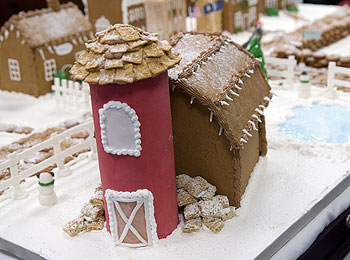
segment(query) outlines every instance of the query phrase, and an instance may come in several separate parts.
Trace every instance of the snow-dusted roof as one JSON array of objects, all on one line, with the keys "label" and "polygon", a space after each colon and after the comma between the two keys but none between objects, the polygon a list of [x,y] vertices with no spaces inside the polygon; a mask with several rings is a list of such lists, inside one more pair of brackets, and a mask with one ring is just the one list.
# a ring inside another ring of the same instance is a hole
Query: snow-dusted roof
[{"label": "snow-dusted roof", "polygon": [[3,34],[9,30],[16,30],[29,46],[33,48],[49,43],[58,44],[64,41],[70,40],[71,37],[88,36],[91,31],[91,26],[88,20],[86,20],[83,14],[75,4],[71,3],[59,5],[60,8],[57,12],[50,8],[46,8],[38,10],[25,12],[21,12],[17,15],[13,15],[5,24],[1,29],[1,34]]},{"label": "snow-dusted roof", "polygon": [[241,147],[249,138],[252,130],[256,128],[264,109],[268,104],[271,97],[270,88],[265,79],[265,75],[262,71],[258,62],[253,56],[240,46],[232,41],[227,37],[217,33],[212,34],[192,33],[178,34],[171,41],[175,52],[178,52],[182,58],[181,62],[168,72],[172,86],[182,88],[193,98],[203,105],[209,108],[215,117],[217,122],[223,129],[226,136],[233,147]]}]

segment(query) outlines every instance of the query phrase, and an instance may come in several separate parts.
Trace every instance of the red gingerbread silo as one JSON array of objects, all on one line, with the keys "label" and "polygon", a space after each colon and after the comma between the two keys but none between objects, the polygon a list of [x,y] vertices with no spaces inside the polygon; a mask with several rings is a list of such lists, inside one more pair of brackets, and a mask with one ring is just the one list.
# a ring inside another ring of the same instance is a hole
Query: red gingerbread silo
[{"label": "red gingerbread silo", "polygon": [[71,70],[74,79],[81,80],[90,83],[90,87],[100,172],[105,202],[107,228],[116,244],[134,247],[152,245],[159,238],[163,238],[170,234],[176,227],[178,223],[178,214],[176,196],[176,188],[172,134],[170,103],[167,70],[180,61],[179,57],[171,52],[171,46],[165,41],[159,41],[155,36],[130,25],[117,24],[104,31],[97,33],[95,39],[90,41],[86,44],[87,50],[77,60]]}]

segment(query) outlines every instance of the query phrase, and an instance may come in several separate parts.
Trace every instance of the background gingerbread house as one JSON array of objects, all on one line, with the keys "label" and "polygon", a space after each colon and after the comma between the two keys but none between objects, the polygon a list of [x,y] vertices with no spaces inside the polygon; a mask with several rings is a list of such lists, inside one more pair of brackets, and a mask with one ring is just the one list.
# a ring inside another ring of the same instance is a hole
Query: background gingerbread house
[{"label": "background gingerbread house", "polygon": [[227,195],[232,205],[240,206],[240,201],[247,185],[252,171],[260,156],[264,156],[267,151],[267,144],[265,132],[265,120],[262,112],[268,104],[271,97],[269,86],[257,60],[240,46],[219,34],[205,34],[185,33],[173,38],[172,43],[175,51],[179,52],[182,58],[181,62],[169,71],[170,81],[172,89],[171,98],[176,174],[186,173],[191,176],[201,176],[217,187],[217,193]]},{"label": "background gingerbread house", "polygon": [[258,19],[259,11],[259,3],[262,0],[230,0],[224,1],[223,24],[224,30],[227,30],[232,33],[243,31],[253,26]]},{"label": "background gingerbread house", "polygon": [[0,44],[1,42],[0,53],[0,78],[1,82],[0,87],[5,90],[22,92],[31,95],[38,96],[51,91],[51,86],[54,75],[57,70],[64,70],[70,67],[74,61],[84,48],[84,42],[91,36],[91,26],[77,6],[71,3],[60,5],[58,1],[48,1],[49,7],[46,9],[24,12],[12,16],[1,29]]}]

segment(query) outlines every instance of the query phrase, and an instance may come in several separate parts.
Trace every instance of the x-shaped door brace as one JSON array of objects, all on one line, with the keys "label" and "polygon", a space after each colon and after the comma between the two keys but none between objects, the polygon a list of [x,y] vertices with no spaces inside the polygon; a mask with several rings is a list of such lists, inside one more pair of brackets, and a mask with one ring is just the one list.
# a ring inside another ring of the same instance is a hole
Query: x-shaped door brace
[{"label": "x-shaped door brace", "polygon": [[144,203],[143,201],[137,201],[137,202],[136,206],[135,206],[128,219],[120,206],[118,201],[114,201],[114,203],[118,212],[123,220],[126,224],[122,233],[119,238],[117,244],[122,243],[122,242],[125,238],[129,230],[139,239],[141,243],[137,245],[144,246],[148,245],[147,244],[147,243],[139,233],[132,225],[132,223],[138,210],[139,210]]}]

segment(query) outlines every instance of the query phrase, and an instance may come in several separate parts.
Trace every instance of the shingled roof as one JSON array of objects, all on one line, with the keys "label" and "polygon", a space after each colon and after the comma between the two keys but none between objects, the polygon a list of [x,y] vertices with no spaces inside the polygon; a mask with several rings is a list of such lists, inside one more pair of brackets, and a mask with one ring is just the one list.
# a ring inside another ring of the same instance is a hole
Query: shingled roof
[{"label": "shingled roof", "polygon": [[182,58],[181,62],[169,71],[170,82],[173,87],[182,89],[191,96],[191,102],[195,99],[202,105],[208,108],[216,120],[233,147],[238,148],[243,147],[251,135],[252,129],[257,130],[257,123],[261,121],[260,117],[267,106],[271,97],[270,88],[265,79],[265,75],[262,71],[258,62],[253,56],[240,46],[232,41],[226,36],[216,33],[212,34],[196,33],[180,33],[171,40],[174,51],[178,52]]},{"label": "shingled roof", "polygon": [[101,85],[112,83],[124,84],[153,77],[170,68],[182,59],[176,54],[172,53],[172,46],[166,41],[159,41],[155,35],[144,32],[140,29],[130,25],[120,24],[116,24],[103,31],[96,33],[96,39],[88,41],[86,45],[87,50],[79,57],[70,71],[74,79],[79,80],[83,80],[89,83],[97,83]]},{"label": "shingled roof", "polygon": [[21,12],[17,15],[13,15],[5,24],[1,29],[1,35],[5,34],[10,30],[16,30],[18,35],[31,47],[34,48],[46,44],[58,44],[76,37],[88,36],[91,32],[91,26],[88,20],[86,20],[83,14],[75,4],[71,3],[59,5],[59,9],[57,12],[50,8],[46,8],[38,10],[25,12]]}]

